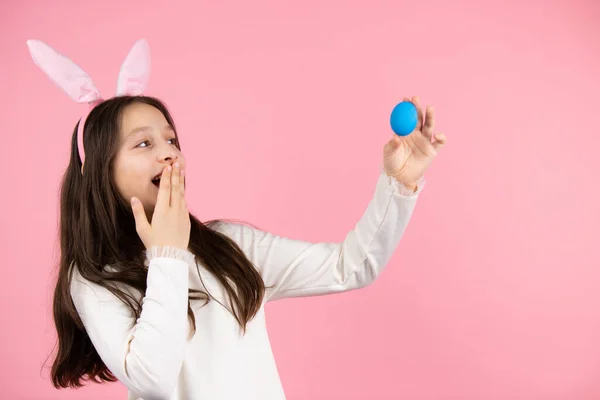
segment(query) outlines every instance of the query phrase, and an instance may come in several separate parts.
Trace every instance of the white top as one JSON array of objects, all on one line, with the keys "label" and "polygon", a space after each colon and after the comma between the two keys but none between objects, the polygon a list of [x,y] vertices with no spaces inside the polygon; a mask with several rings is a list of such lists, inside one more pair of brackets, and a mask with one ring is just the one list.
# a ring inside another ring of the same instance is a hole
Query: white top
[{"label": "white top", "polygon": [[[223,290],[213,276],[200,264],[199,269],[205,287],[201,282],[191,254],[185,251],[159,254],[148,252],[147,289],[140,318],[136,321],[123,303],[107,290],[84,279],[75,271],[71,292],[74,303],[93,345],[109,369],[129,389],[128,399],[213,400],[281,400],[285,398],[266,330],[264,305],[248,325],[246,335],[241,335],[238,323],[219,302],[212,300],[206,305],[201,301],[192,301],[197,330],[192,337],[187,313],[189,288],[206,290],[223,304],[227,304]],[[259,270],[267,287],[264,302],[289,297],[312,296],[343,292],[364,287],[375,280],[391,258],[408,224],[424,182],[421,178],[417,192],[411,194],[398,182],[381,171],[373,197],[362,217],[341,243],[313,243],[289,239],[240,224],[226,222],[215,228],[232,238]],[[131,291],[140,299],[138,291]]]}]

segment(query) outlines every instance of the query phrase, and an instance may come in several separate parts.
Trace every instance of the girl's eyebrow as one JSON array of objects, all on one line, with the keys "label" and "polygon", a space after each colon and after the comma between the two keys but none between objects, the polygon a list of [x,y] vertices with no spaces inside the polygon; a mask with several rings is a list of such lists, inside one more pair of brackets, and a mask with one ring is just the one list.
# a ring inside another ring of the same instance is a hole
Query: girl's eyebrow
[{"label": "girl's eyebrow", "polygon": [[[151,126],[143,126],[135,128],[127,134],[126,139],[127,140],[132,136],[141,132],[151,130]],[[164,131],[169,131],[174,132],[174,128],[170,125],[168,125],[163,128]]]}]

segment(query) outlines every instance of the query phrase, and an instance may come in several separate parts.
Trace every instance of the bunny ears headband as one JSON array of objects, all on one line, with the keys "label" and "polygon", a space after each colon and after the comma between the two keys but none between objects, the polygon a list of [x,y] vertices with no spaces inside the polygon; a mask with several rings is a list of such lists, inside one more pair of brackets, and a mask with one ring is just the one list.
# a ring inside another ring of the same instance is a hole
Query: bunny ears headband
[{"label": "bunny ears headband", "polygon": [[[69,95],[71,99],[78,103],[88,103],[88,108],[78,124],[77,140],[79,153],[83,172],[83,166],[85,158],[83,144],[83,128],[87,117],[90,111],[104,100],[91,77],[72,61],[43,42],[38,40],[28,40],[27,43],[32,59],[47,75],[53,82]],[[148,43],[141,38],[133,46],[121,66],[117,82],[116,96],[125,95],[138,96],[145,90],[150,74],[150,55]]]}]

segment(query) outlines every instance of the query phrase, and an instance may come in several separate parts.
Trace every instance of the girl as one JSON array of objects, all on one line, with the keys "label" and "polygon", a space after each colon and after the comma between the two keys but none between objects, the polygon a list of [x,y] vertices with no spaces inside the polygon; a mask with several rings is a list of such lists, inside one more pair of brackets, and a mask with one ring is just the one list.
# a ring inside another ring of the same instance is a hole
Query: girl
[{"label": "girl", "polygon": [[393,254],[407,226],[424,183],[423,174],[445,142],[444,135],[434,134],[434,116],[431,107],[423,115],[417,98],[412,99],[419,112],[419,126],[410,136],[393,138],[383,147],[383,168],[375,186],[374,195],[361,219],[341,243],[310,243],[281,237],[246,225],[224,220],[201,222],[188,212],[185,197],[186,161],[179,144],[175,124],[165,105],[158,99],[142,95],[149,75],[149,51],[145,41],[137,41],[120,69],[116,97],[104,100],[89,77],[75,64],[40,41],[27,42],[34,60],[73,100],[90,104],[89,114],[84,115],[72,134],[70,162],[62,184],[60,214],[61,260],[53,307],[59,347],[51,370],[54,387],[80,387],[83,381],[119,381],[127,387],[130,399],[249,399],[272,400],[285,398],[269,343],[265,322],[264,303],[287,297],[326,295],[365,287],[377,278]]}]

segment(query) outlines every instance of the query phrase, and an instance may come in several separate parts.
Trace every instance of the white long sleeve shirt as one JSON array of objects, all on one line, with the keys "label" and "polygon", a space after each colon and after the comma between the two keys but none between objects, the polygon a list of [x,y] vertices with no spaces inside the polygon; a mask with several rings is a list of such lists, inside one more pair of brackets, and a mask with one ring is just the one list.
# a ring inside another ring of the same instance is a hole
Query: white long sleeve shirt
[{"label": "white long sleeve shirt", "polygon": [[[241,224],[226,222],[216,228],[233,239],[258,269],[267,287],[263,305],[242,336],[238,323],[220,303],[228,304],[224,291],[215,278],[201,265],[196,268],[191,253],[184,251],[169,253],[148,252],[147,292],[143,298],[141,315],[136,321],[128,308],[109,291],[84,279],[75,271],[71,289],[72,298],[93,345],[109,369],[128,389],[128,399],[211,400],[281,400],[285,398],[270,344],[265,322],[264,302],[289,297],[312,296],[343,292],[364,287],[375,280],[391,258],[411,218],[418,196],[425,183],[421,178],[418,190],[413,194],[382,171],[376,184],[374,195],[362,217],[341,243],[313,243],[285,238]],[[193,336],[187,314],[188,288],[207,291],[220,302],[191,301],[197,328]],[[131,292],[142,300],[141,293]]]}]

